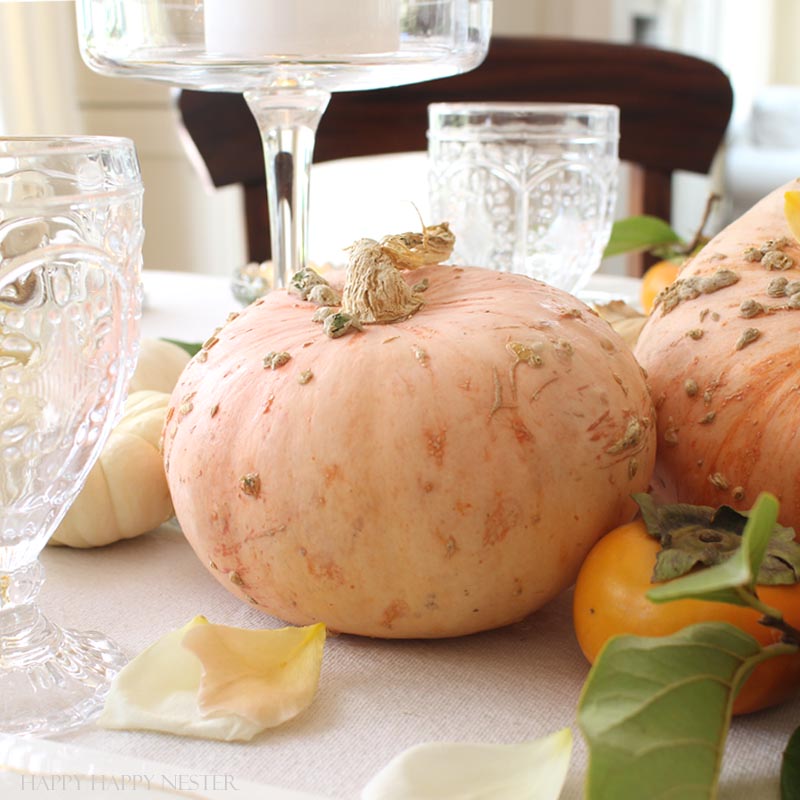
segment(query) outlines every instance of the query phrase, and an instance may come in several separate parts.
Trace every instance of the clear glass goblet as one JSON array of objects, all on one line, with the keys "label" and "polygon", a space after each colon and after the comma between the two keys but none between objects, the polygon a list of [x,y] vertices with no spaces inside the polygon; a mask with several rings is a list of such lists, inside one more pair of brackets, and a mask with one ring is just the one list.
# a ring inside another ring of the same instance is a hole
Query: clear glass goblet
[{"label": "clear glass goblet", "polygon": [[[43,615],[35,603],[45,575],[37,557],[81,487],[121,409],[138,350],[141,303],[140,273],[143,232],[141,222],[142,185],[134,145],[124,138],[0,139],[0,733],[53,734],[84,724],[102,706],[110,680],[125,661],[118,648],[101,634],[60,629]],[[74,574],[76,590],[80,590],[81,575]]]},{"label": "clear glass goblet", "polygon": [[265,154],[275,286],[285,286],[292,274],[305,266],[308,240],[308,182],[316,128],[333,91],[366,89],[430,80],[470,70],[484,60],[491,30],[491,0],[77,0],[78,26],[82,55],[90,67],[103,74],[149,78],[205,90],[243,92],[260,128]]}]

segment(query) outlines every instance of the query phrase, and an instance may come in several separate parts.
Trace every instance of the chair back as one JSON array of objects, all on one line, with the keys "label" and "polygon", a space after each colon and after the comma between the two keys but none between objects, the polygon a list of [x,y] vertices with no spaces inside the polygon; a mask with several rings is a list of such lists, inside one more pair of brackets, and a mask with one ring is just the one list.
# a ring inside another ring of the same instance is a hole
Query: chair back
[{"label": "chair back", "polygon": [[[429,103],[489,101],[610,103],[621,107],[620,158],[636,166],[630,213],[647,213],[669,220],[671,216],[671,177],[676,169],[707,174],[726,131],[734,100],[729,80],[719,68],[709,62],[680,53],[648,47],[570,39],[494,37],[486,60],[473,71],[447,78],[404,86],[358,92],[335,93],[319,126],[314,161],[321,161],[356,156],[426,149],[427,107]],[[269,238],[262,148],[256,125],[241,95],[183,91],[178,102],[183,124],[196,146],[215,186],[244,183],[250,259],[261,261],[269,256]]]}]

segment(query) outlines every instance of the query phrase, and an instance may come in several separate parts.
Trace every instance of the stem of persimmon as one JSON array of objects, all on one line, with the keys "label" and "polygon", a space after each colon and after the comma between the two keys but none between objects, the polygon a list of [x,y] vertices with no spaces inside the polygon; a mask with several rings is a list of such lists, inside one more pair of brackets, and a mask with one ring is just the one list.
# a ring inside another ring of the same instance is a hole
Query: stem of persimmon
[{"label": "stem of persimmon", "polygon": [[800,649],[800,631],[787,623],[782,617],[764,616],[758,621],[762,625],[773,628],[781,632],[782,636],[782,642],[792,645]]},{"label": "stem of persimmon", "polygon": [[800,648],[800,631],[785,621],[780,610],[771,607],[761,601],[754,588],[740,587],[738,591],[739,596],[751,607],[763,615],[759,623],[765,626],[773,628],[781,632],[783,642]]},{"label": "stem of persimmon", "polygon": [[685,246],[685,251],[686,255],[691,256],[702,240],[704,230],[709,219],[711,212],[716,204],[720,199],[720,195],[713,193],[708,196],[702,220],[698,228],[689,244]]}]

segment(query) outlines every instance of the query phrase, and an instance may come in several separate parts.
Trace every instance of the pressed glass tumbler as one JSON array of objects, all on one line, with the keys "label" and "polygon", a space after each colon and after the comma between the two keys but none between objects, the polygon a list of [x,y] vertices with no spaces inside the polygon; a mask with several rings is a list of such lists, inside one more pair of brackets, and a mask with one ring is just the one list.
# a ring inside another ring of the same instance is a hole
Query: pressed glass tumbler
[{"label": "pressed glass tumbler", "polygon": [[598,267],[611,230],[617,188],[619,109],[609,105],[526,103],[442,103],[430,105],[428,143],[431,211],[434,219],[448,221],[456,236],[455,262],[524,274],[571,292],[581,289]]},{"label": "pressed glass tumbler", "polygon": [[[35,603],[44,577],[38,556],[82,485],[121,409],[137,353],[141,304],[140,271],[143,234],[141,222],[142,184],[133,144],[122,138],[0,139],[0,733],[56,733],[85,723],[102,705],[111,678],[124,661],[117,647],[101,634],[67,631],[48,621]],[[73,577],[75,592],[87,591],[77,561]]]}]

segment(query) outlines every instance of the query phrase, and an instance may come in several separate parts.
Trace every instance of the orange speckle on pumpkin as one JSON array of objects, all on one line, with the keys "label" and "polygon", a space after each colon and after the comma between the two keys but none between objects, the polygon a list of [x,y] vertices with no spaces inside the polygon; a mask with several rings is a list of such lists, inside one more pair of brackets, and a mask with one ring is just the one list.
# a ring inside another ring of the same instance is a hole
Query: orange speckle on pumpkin
[{"label": "orange speckle on pumpkin", "polygon": [[607,410],[592,422],[586,430],[588,432],[592,432],[608,419],[611,411]]},{"label": "orange speckle on pumpkin", "polygon": [[380,623],[385,628],[391,629],[394,622],[399,618],[405,616],[409,613],[409,606],[404,600],[395,599],[384,609]]},{"label": "orange speckle on pumpkin", "polygon": [[343,572],[340,566],[331,560],[319,559],[315,559],[306,552],[304,555],[308,571],[311,576],[317,578],[321,577],[341,585],[345,583]]},{"label": "orange speckle on pumpkin", "polygon": [[499,496],[493,510],[487,517],[483,537],[483,543],[487,546],[493,546],[503,541],[511,529],[517,525],[520,516],[518,507],[514,499]]},{"label": "orange speckle on pumpkin", "polygon": [[221,560],[224,559],[234,558],[239,554],[246,542],[238,541],[231,543],[225,543],[216,545],[214,551],[217,558]]},{"label": "orange speckle on pumpkin", "polygon": [[517,441],[521,444],[525,444],[534,440],[534,436],[531,432],[525,425],[521,418],[515,415],[511,422],[511,428]]},{"label": "orange speckle on pumpkin", "polygon": [[330,487],[336,480],[340,478],[341,472],[340,464],[333,464],[325,468],[324,475],[325,483],[326,487]]},{"label": "orange speckle on pumpkin", "polygon": [[454,507],[456,511],[459,515],[464,516],[470,511],[471,511],[473,507],[471,503],[465,502],[459,500],[455,503]]}]

